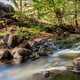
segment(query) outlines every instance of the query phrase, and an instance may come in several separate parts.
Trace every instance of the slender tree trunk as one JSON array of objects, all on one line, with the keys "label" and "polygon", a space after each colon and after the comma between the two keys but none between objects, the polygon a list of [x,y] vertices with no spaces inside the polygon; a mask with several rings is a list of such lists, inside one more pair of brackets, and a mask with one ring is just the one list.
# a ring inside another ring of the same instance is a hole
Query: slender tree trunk
[{"label": "slender tree trunk", "polygon": [[23,6],[23,4],[22,6],[23,2],[24,1],[20,0],[20,15],[21,13],[20,17],[22,16],[23,8],[22,10]]},{"label": "slender tree trunk", "polygon": [[[22,17],[23,11],[23,0],[20,0],[20,21],[22,21]],[[23,30],[23,26],[19,26],[21,27],[21,32]]]},{"label": "slender tree trunk", "polygon": [[76,33],[80,32],[78,24],[78,0],[75,0],[74,5],[75,3],[75,15],[74,16],[76,28],[75,26],[75,32],[78,32]]},{"label": "slender tree trunk", "polygon": [[75,19],[75,24],[77,28],[78,26],[78,19],[77,21],[78,15],[77,17],[78,11],[77,0],[75,0],[75,17],[74,15]]}]

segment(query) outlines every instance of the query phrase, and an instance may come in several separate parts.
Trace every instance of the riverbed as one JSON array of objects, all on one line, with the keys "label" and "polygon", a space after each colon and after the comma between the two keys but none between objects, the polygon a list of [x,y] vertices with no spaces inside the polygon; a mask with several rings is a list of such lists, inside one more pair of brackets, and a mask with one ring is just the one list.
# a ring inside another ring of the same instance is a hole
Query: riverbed
[{"label": "riverbed", "polygon": [[[66,66],[68,66],[72,65],[73,62],[72,61],[74,60],[70,59],[66,59],[58,56],[61,54],[67,54],[71,53],[74,54],[78,54],[79,53],[80,55],[80,47],[79,42],[77,42],[71,45],[73,46],[71,48],[65,47],[64,49],[64,47],[59,49],[59,47],[58,45],[58,49],[55,51],[52,52],[54,53],[46,57],[42,57],[34,61],[28,61],[24,64],[20,65],[22,64],[18,65],[12,65],[14,66],[8,65],[0,65],[0,80],[29,80],[29,78],[33,75],[37,73],[43,72],[44,70],[44,72],[50,70],[58,69],[59,70],[66,70]],[[66,44],[62,45],[62,46],[66,46],[64,45]]]}]

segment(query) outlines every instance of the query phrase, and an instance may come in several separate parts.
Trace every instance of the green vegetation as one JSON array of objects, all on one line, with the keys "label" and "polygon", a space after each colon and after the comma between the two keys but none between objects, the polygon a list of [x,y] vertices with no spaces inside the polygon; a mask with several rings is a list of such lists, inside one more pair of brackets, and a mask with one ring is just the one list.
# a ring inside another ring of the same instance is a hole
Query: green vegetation
[{"label": "green vegetation", "polygon": [[[77,27],[77,25],[79,21],[79,10],[80,12],[79,8],[80,2],[79,0],[31,0],[31,2],[29,2],[25,0],[13,0],[11,1],[15,4],[16,10],[15,16],[17,17],[21,17],[19,19],[27,18],[26,19],[28,22],[27,17],[30,18],[35,18],[37,20],[42,20],[40,21],[45,22],[49,24],[54,24],[55,26],[55,24],[59,25],[58,24],[60,25],[64,23],[71,24],[75,24]],[[35,23],[35,20],[34,21]]]},{"label": "green vegetation", "polygon": [[69,53],[65,54],[62,54],[58,57],[63,58],[68,60],[72,60],[80,56],[80,53]]},{"label": "green vegetation", "polygon": [[[14,21],[10,24],[6,24],[8,23],[8,19],[0,19],[0,25],[6,27],[11,27],[15,28],[13,27],[17,26],[15,27],[19,29],[16,30],[16,34],[21,36],[25,36],[26,38],[31,39],[35,37],[38,37],[39,36],[41,32],[48,32],[53,34],[53,36],[55,31],[58,36],[57,35],[57,39],[59,39],[59,42],[58,40],[57,43],[61,42],[60,43],[62,45],[64,45],[64,43],[67,47],[67,44],[73,43],[72,44],[76,42],[76,40],[80,41],[78,40],[80,39],[75,39],[70,40],[70,39],[68,40],[64,38],[67,38],[63,36],[64,32],[71,32],[68,34],[75,32],[73,33],[77,32],[80,33],[79,21],[80,15],[79,16],[80,10],[80,1],[78,0],[32,0],[28,1],[24,0],[9,0],[14,4],[14,9],[15,11],[14,15],[13,15],[9,18],[12,20]],[[5,35],[8,31],[8,29],[6,28],[5,31],[1,31],[0,34],[1,35]],[[68,45],[68,47],[70,46],[71,48],[71,45]],[[12,19],[17,19],[15,20]],[[14,23],[15,21],[15,24]],[[62,40],[63,39],[65,40]],[[61,41],[60,40],[61,39]]]},{"label": "green vegetation", "polygon": [[80,78],[79,75],[77,75],[71,72],[66,72],[64,73],[55,75],[54,77],[49,80],[78,80]]},{"label": "green vegetation", "polygon": [[[69,27],[73,27],[72,26],[74,27],[76,24],[76,30],[79,30],[77,29],[79,26],[79,18],[80,18],[79,14],[80,10],[79,9],[80,1],[78,0],[30,0],[31,2],[24,0],[11,0],[15,7],[14,6],[15,10],[15,14],[12,17],[18,20],[18,22],[16,22],[16,25],[20,27],[33,28],[33,25],[35,29],[36,27],[36,26],[42,30],[42,31],[46,31],[46,27],[48,30],[50,27],[50,30],[53,30],[55,26],[53,25],[59,25],[60,27],[64,24],[65,24],[64,27],[69,24],[69,25],[73,25]],[[7,23],[6,21],[5,25]]]}]

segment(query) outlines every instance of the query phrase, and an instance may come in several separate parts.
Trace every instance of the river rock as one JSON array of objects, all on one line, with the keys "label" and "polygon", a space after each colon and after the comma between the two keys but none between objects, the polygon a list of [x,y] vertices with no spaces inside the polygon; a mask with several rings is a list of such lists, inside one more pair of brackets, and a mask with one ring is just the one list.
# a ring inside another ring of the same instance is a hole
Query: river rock
[{"label": "river rock", "polygon": [[[66,75],[67,73],[67,71],[56,70],[53,70],[49,71],[45,71],[34,74],[31,78],[30,76],[30,79],[27,80],[58,80],[56,79],[59,75],[63,77],[63,75]],[[57,79],[60,80],[60,77]],[[62,80],[62,79],[61,78],[61,80]]]},{"label": "river rock", "polygon": [[47,39],[43,39],[39,41],[37,43],[37,41],[33,44],[32,48],[33,46],[33,51],[36,52],[41,56],[48,56],[49,54],[53,54],[53,52],[56,48],[56,47],[53,42],[53,41]]},{"label": "river rock", "polygon": [[0,49],[5,48],[7,48],[6,44],[4,43],[3,39],[0,39]]},{"label": "river rock", "polygon": [[1,18],[6,17],[7,17],[11,16],[14,12],[14,7],[13,9],[12,5],[3,3],[4,2],[0,2],[0,16]]},{"label": "river rock", "polygon": [[12,63],[13,57],[9,50],[7,49],[0,49],[0,61],[3,63],[8,64]]},{"label": "river rock", "polygon": [[21,48],[14,48],[12,51],[13,58],[13,62],[14,64],[18,64],[26,62],[30,57],[30,56],[32,53],[29,49]]},{"label": "river rock", "polygon": [[20,43],[19,44],[18,48],[19,47],[24,48],[32,50],[32,47],[26,39],[24,40]]},{"label": "river rock", "polygon": [[28,49],[32,50],[32,47],[31,46],[26,39],[27,38],[22,37],[12,34],[8,34],[4,36],[3,39],[4,42],[8,48],[12,48],[19,47]]},{"label": "river rock", "polygon": [[33,60],[39,59],[40,57],[40,56],[37,52],[33,52],[31,56],[30,54],[30,59]]},{"label": "river rock", "polygon": [[80,57],[76,58],[73,60],[75,70],[80,72]]},{"label": "river rock", "polygon": [[61,54],[59,54],[59,57],[65,59],[72,60],[80,56],[80,53],[75,53],[77,52],[73,53],[75,52],[67,52],[69,51],[65,52]]},{"label": "river rock", "polygon": [[8,34],[6,35],[5,35],[3,39],[4,41],[4,42],[8,48],[13,48],[17,46],[18,45],[17,40],[17,36],[16,35]]}]

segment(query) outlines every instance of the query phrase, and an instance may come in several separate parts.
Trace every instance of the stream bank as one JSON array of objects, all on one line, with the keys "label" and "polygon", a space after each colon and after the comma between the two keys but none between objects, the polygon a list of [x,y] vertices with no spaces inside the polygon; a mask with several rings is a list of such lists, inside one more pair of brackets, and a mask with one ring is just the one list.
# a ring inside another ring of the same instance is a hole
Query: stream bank
[{"label": "stream bank", "polygon": [[[39,39],[39,38],[35,40],[35,41],[37,40],[38,42],[38,44],[31,47],[35,50],[34,51],[38,52],[36,53],[41,53],[41,54],[45,52],[46,53],[48,52],[48,56],[42,56],[42,55],[38,58],[33,61],[34,60],[28,60],[25,64],[17,65],[15,66],[14,64],[13,67],[9,68],[5,67],[5,70],[2,70],[1,74],[4,76],[5,76],[7,77],[5,79],[1,77],[0,78],[3,80],[7,79],[7,78],[11,78],[11,80],[12,80],[13,77],[13,80],[21,80],[19,79],[27,80],[28,78],[32,78],[33,76],[32,77],[33,73],[35,76],[37,72],[38,73],[41,69],[42,70],[44,71],[45,74],[45,71],[44,70],[47,69],[53,68],[55,67],[59,67],[60,70],[61,67],[59,66],[72,66],[73,64],[73,59],[76,59],[74,58],[79,57],[77,53],[79,53],[80,55],[80,43],[79,45],[80,39],[80,35],[76,34],[72,34],[66,38],[59,38],[58,40],[54,40],[54,37],[45,39]],[[38,77],[38,79],[36,78],[33,79],[35,80],[39,80],[39,79],[41,80],[41,78]],[[20,55],[15,55],[19,58],[18,59],[22,58],[17,56],[19,56]],[[50,49],[52,53],[50,54],[49,55]],[[19,48],[17,47],[15,48],[13,49],[17,50],[16,48]],[[50,48],[49,52],[47,50]],[[43,75],[43,73],[39,74],[42,75]],[[13,74],[14,72],[14,75],[12,75],[10,74]],[[10,75],[11,75],[11,77],[9,77]],[[55,72],[57,71],[52,71]],[[21,72],[23,73],[18,73]],[[47,80],[47,79],[43,79],[46,80]],[[66,55],[67,54],[69,55]],[[8,75],[7,74],[8,72]],[[28,73],[30,74],[27,74]],[[48,79],[49,80],[49,77]]]}]

